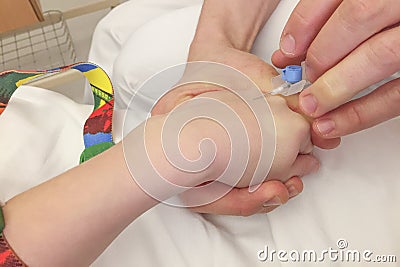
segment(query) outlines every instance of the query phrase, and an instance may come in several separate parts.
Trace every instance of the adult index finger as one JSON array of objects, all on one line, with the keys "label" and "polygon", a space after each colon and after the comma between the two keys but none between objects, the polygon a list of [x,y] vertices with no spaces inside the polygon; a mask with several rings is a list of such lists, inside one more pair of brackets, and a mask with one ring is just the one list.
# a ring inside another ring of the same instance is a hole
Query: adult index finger
[{"label": "adult index finger", "polygon": [[309,80],[314,81],[339,62],[361,44],[382,30],[395,24],[400,21],[400,6],[398,0],[348,0],[343,1],[320,31],[311,44],[307,52],[306,59],[307,73]]},{"label": "adult index finger", "polygon": [[272,60],[277,67],[282,67],[293,63],[293,59],[298,60],[305,57],[306,51],[323,26],[334,12],[339,5],[344,0],[300,0],[300,1],[292,13],[282,33],[280,45],[280,49],[274,53]]},{"label": "adult index finger", "polygon": [[400,70],[400,39],[397,37],[400,36],[400,26],[392,29],[379,33],[360,46],[339,63],[324,74],[313,84],[300,94],[300,107],[305,114],[312,117],[319,117],[351,100],[357,93],[374,84],[383,80],[399,70]]}]

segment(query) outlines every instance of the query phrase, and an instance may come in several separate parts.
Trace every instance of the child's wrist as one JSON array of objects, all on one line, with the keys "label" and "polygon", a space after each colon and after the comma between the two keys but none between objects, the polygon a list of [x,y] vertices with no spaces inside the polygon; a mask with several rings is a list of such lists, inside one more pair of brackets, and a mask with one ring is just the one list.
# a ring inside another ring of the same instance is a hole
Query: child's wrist
[{"label": "child's wrist", "polygon": [[[213,138],[201,129],[204,128],[203,119],[196,120],[189,122],[185,125],[181,123],[173,113],[191,112],[189,108],[179,108],[171,113],[153,116],[126,136],[123,142],[125,153],[128,153],[127,162],[129,168],[134,179],[143,188],[148,188],[150,195],[154,189],[156,191],[166,182],[173,187],[163,186],[163,192],[159,192],[160,196],[154,197],[160,201],[167,199],[184,191],[184,187],[191,188],[203,183],[208,180],[213,171],[213,165],[197,170],[196,169],[198,165],[203,163],[199,149],[199,145],[203,139],[209,138]],[[126,150],[131,147],[136,149]],[[211,128],[206,131],[213,131]],[[144,143],[145,147],[140,148]],[[140,184],[149,182],[149,184]],[[138,169],[142,169],[139,173]]]}]

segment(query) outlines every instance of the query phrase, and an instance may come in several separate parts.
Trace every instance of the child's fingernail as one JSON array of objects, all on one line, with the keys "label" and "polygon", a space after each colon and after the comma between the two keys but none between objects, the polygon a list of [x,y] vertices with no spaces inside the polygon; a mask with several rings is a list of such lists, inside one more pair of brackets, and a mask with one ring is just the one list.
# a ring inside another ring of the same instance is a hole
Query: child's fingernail
[{"label": "child's fingernail", "polygon": [[317,109],[318,103],[318,102],[315,96],[311,94],[307,94],[309,95],[302,96],[300,99],[300,102],[301,108],[306,114],[307,115],[313,115]]},{"label": "child's fingernail", "polygon": [[334,121],[329,119],[323,119],[316,122],[316,126],[320,134],[325,136],[331,133],[335,128],[335,126],[336,126]]},{"label": "child's fingernail", "polygon": [[278,196],[275,196],[275,197],[271,199],[263,204],[263,207],[268,207],[279,206],[283,204],[281,200]]},{"label": "child's fingernail", "polygon": [[280,48],[283,53],[287,55],[293,55],[295,54],[296,44],[294,37],[290,34],[285,34],[281,40]]},{"label": "child's fingernail", "polygon": [[317,173],[319,171],[320,167],[320,163],[316,164],[315,165],[312,169],[311,173],[314,174],[312,173]]},{"label": "child's fingernail", "polygon": [[288,189],[289,195],[289,197],[292,198],[298,195],[299,193],[299,192],[296,188],[295,186],[291,185],[291,187],[290,185]]},{"label": "child's fingernail", "polygon": [[310,81],[310,78],[312,70],[307,60],[306,59],[304,66],[304,71],[303,69],[305,79],[309,81]]}]

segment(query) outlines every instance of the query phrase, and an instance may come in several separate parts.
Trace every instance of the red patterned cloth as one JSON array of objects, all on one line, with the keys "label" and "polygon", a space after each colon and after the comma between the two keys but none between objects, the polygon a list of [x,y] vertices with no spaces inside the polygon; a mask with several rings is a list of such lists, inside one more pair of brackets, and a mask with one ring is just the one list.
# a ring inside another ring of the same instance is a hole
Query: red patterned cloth
[{"label": "red patterned cloth", "polygon": [[26,264],[22,262],[14,252],[9,245],[3,234],[0,234],[0,266],[3,267],[22,267],[27,266]]}]

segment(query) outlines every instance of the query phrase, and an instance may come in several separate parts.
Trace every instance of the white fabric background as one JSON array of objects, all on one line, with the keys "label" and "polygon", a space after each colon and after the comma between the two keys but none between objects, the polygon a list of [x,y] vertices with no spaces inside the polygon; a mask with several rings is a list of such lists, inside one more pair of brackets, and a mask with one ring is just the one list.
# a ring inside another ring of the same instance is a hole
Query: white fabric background
[{"label": "white fabric background", "polygon": [[[223,216],[199,215],[186,210],[161,205],[148,212],[125,230],[96,262],[94,266],[277,266],[285,265],[298,266],[309,266],[309,264],[271,262],[258,262],[256,253],[267,245],[270,249],[299,250],[313,250],[321,251],[330,247],[336,248],[336,240],[344,237],[349,243],[349,249],[371,250],[378,254],[400,254],[400,216],[398,212],[400,205],[399,153],[400,149],[400,120],[393,120],[375,128],[344,138],[342,146],[334,151],[315,151],[322,162],[320,173],[304,178],[305,190],[302,195],[274,212],[266,215],[258,215],[247,218]],[[60,94],[37,88],[24,86],[18,89],[7,109],[0,118],[0,176],[1,182],[0,197],[4,200],[77,164],[82,147],[82,125],[90,112],[91,106],[77,104]],[[190,7],[185,10],[169,11],[144,23],[134,31],[124,43],[124,49],[130,50],[130,68],[118,72],[118,63],[123,54],[116,61],[113,78],[117,82],[116,89],[120,90],[120,85],[130,84],[129,78],[135,80],[128,89],[137,89],[140,80],[170,65],[184,61],[187,47],[181,40],[188,41],[198,13],[198,7]],[[267,38],[266,42],[276,47],[279,30],[270,36],[267,29],[259,36]],[[117,135],[121,135],[120,131],[123,120],[123,111],[117,111],[114,125]],[[355,266],[354,262],[347,264],[326,261],[323,266]],[[254,50],[261,55],[265,46],[259,41]],[[279,10],[285,10],[284,5],[294,3],[283,0]],[[278,11],[274,18],[278,20],[284,16]],[[131,14],[140,17],[142,13],[133,10]],[[266,59],[273,47],[262,55]],[[175,27],[182,26],[178,32]]]}]

